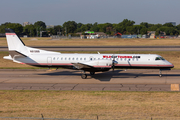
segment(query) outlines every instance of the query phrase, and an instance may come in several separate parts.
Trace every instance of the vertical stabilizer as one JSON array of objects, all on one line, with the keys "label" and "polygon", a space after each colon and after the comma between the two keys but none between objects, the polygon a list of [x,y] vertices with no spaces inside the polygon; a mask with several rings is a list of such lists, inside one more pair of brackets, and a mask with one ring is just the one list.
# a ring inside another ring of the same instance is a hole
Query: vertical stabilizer
[{"label": "vertical stabilizer", "polygon": [[[17,55],[14,53],[26,55],[28,54],[27,48],[23,42],[16,34],[13,30],[8,28],[9,29],[5,29],[7,42],[8,46],[9,52],[12,58],[15,56],[13,55]],[[11,54],[12,53],[14,54]]]}]

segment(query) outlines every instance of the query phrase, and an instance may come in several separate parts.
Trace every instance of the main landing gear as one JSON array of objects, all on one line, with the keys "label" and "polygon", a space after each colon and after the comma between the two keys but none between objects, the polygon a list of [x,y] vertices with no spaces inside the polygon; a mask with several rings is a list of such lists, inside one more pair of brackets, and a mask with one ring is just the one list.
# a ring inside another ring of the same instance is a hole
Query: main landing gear
[{"label": "main landing gear", "polygon": [[81,77],[82,79],[86,79],[87,77],[87,75],[86,74],[82,74]]},{"label": "main landing gear", "polygon": [[[87,73],[86,75],[85,71],[82,71],[81,79],[82,77],[82,79],[86,79],[87,77]],[[94,72],[90,72],[90,75],[94,75],[96,73]]]},{"label": "main landing gear", "polygon": [[82,79],[86,79],[87,78],[87,74],[84,72],[86,71],[82,71],[81,79],[82,77]]}]

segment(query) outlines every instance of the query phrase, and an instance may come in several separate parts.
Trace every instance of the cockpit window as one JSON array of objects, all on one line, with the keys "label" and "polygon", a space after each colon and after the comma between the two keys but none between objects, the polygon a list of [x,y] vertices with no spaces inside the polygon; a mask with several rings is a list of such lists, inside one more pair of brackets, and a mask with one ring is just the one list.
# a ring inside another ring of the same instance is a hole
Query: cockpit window
[{"label": "cockpit window", "polygon": [[155,61],[156,60],[161,60],[160,57],[156,57]]},{"label": "cockpit window", "polygon": [[162,57],[156,57],[155,60],[166,60]]},{"label": "cockpit window", "polygon": [[161,60],[165,60],[162,56],[161,58],[160,56]]}]

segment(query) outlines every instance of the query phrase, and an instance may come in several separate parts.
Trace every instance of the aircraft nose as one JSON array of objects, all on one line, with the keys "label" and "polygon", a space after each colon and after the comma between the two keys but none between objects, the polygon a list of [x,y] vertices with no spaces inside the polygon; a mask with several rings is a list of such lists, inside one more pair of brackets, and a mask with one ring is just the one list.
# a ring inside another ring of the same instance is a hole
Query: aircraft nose
[{"label": "aircraft nose", "polygon": [[171,63],[167,61],[167,65],[172,68],[175,66]]},{"label": "aircraft nose", "polygon": [[171,63],[172,68],[174,68],[174,65]]}]

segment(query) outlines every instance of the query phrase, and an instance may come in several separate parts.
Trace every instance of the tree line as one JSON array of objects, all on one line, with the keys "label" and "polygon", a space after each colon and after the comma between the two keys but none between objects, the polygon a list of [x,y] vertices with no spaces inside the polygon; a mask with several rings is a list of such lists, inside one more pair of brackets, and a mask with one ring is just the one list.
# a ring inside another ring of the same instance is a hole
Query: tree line
[{"label": "tree line", "polygon": [[165,32],[167,36],[168,35],[179,35],[180,33],[180,24],[176,26],[174,26],[170,23],[160,24],[152,24],[145,22],[140,23],[140,25],[135,25],[135,22],[131,20],[125,19],[121,22],[116,24],[117,23],[111,24],[113,23],[108,23],[98,24],[96,21],[94,24],[90,23],[87,24],[77,23],[74,21],[68,21],[66,22],[62,25],[57,25],[52,28],[46,28],[46,24],[42,21],[38,21],[33,24],[24,26],[18,23],[10,23],[8,22],[0,25],[0,33],[5,33],[5,28],[9,28],[13,29],[18,35],[24,34],[22,35],[34,36],[38,36],[40,35],[40,31],[46,31],[46,34],[53,35],[76,35],[77,32],[83,32],[88,30],[96,32],[103,32],[107,34],[108,35],[113,35],[117,32],[119,32],[126,35],[133,34],[143,34],[141,35],[147,34],[147,31],[156,31],[156,33],[154,34],[158,35],[162,32]]}]

